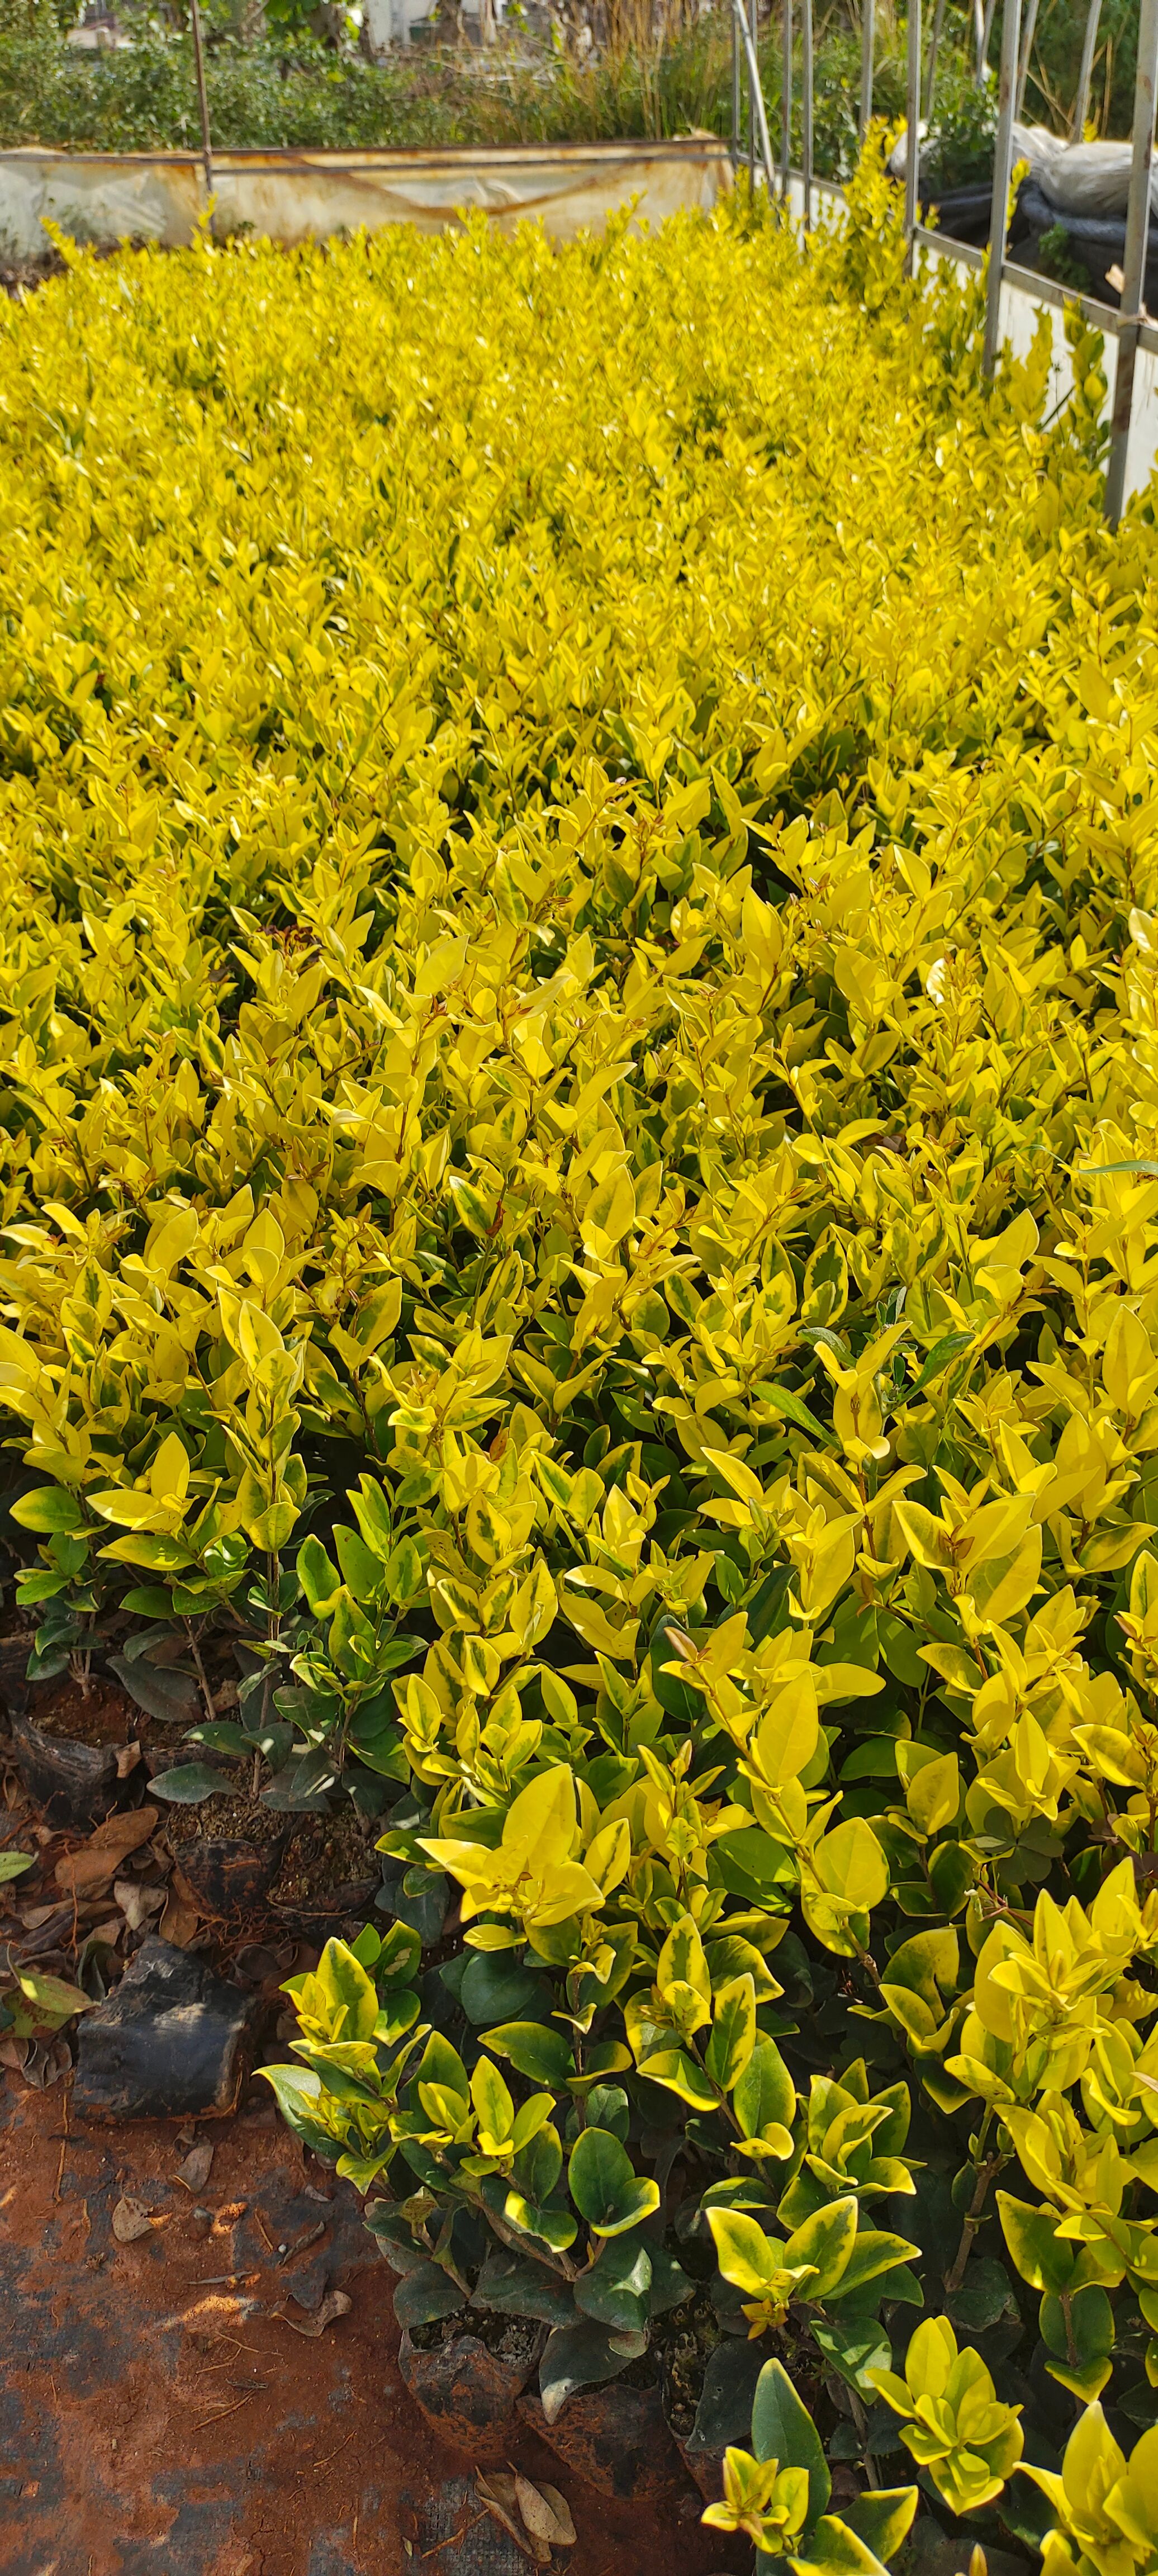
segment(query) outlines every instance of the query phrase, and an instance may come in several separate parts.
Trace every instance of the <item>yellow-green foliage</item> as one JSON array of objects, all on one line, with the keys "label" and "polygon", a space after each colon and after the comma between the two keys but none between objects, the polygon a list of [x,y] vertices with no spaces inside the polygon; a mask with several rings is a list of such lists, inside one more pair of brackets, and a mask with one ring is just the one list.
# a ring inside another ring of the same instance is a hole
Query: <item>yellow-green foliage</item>
[{"label": "yellow-green foliage", "polygon": [[[1143,511],[1111,542],[1097,493],[1099,344],[1075,328],[1078,397],[1043,427],[1048,352],[982,386],[975,295],[904,284],[894,209],[870,167],[845,241],[801,256],[772,220],[741,209],[555,252],[533,231],[420,241],[404,231],[291,257],[251,244],[77,265],[62,282],[0,315],[1,1379],[23,1491],[15,1518],[44,1539],[20,1598],[47,1604],[34,1669],[99,1648],[109,1612],[177,1622],[192,1645],[241,1616],[265,1658],[245,1725],[198,1730],[217,1754],[263,1748],[275,1804],[330,1794],[341,1765],[385,1830],[387,1896],[414,1941],[334,1952],[302,2004],[304,2067],[279,2079],[286,2111],[345,2171],[410,2191],[396,2253],[411,2320],[454,2310],[500,2245],[559,2332],[573,2298],[589,2377],[610,2376],[688,2284],[654,2214],[682,2157],[681,2245],[735,2329],[808,2343],[878,2456],[902,2439],[952,2511],[993,2503],[1018,2456],[1030,2400],[1037,2460],[1061,2455],[1075,2403],[1113,2387],[1138,2425],[1158,2411],[1158,710],[1152,532]],[[805,2528],[799,2461],[769,2436],[727,2510],[784,2548]],[[419,1945],[463,1895],[442,2013],[411,1983]],[[1005,2544],[1045,2526],[1024,2477],[1005,2489]],[[591,2368],[590,2327],[620,2340]]]}]

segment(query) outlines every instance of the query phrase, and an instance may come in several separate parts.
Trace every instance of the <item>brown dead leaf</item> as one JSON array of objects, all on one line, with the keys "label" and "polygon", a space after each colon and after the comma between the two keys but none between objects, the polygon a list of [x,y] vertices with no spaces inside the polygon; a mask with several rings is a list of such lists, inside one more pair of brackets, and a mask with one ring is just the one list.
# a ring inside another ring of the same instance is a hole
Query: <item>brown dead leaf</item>
[{"label": "brown dead leaf", "polygon": [[24,2038],[0,2037],[0,2065],[17,2072],[23,2072],[32,2044],[29,2039]]},{"label": "brown dead leaf", "polygon": [[318,2310],[311,2316],[294,2317],[285,2307],[271,2310],[271,2315],[287,2323],[297,2333],[310,2338],[317,2338],[333,2323],[350,2311],[353,2303],[349,2295],[339,2290],[331,2290],[325,2295]]},{"label": "brown dead leaf", "polygon": [[88,1937],[93,1941],[115,1948],[125,1929],[125,1922],[122,1914],[118,1913],[94,1925]]},{"label": "brown dead leaf", "polygon": [[514,2481],[517,2504],[528,2533],[552,2546],[567,2547],[575,2545],[577,2536],[570,2510],[561,2492],[552,2486],[536,2485],[516,2470]]},{"label": "brown dead leaf", "polygon": [[114,1899],[130,1930],[135,1932],[141,1930],[153,1915],[159,1913],[168,1901],[166,1889],[146,1886],[137,1881],[116,1879],[113,1889]]},{"label": "brown dead leaf", "polygon": [[486,2510],[508,2533],[523,2554],[542,2567],[550,2563],[550,2550],[547,2544],[528,2531],[518,2515],[515,2477],[505,2472],[476,2473],[475,2487],[478,2498]]},{"label": "brown dead leaf", "polygon": [[138,2198],[123,2195],[113,2210],[111,2220],[112,2233],[119,2244],[126,2245],[152,2233],[161,2222],[153,2217]]},{"label": "brown dead leaf", "polygon": [[199,2141],[193,2145],[176,2172],[176,2180],[190,2191],[195,2192],[203,2188],[209,2178],[214,2155],[213,2142]]},{"label": "brown dead leaf", "polygon": [[89,1840],[89,1846],[112,1851],[122,1857],[148,1840],[159,1820],[160,1810],[154,1805],[145,1804],[136,1809],[113,1814],[96,1827]]},{"label": "brown dead leaf", "polygon": [[117,1749],[116,1758],[116,1773],[119,1780],[126,1779],[139,1764],[142,1758],[140,1744],[135,1740]]},{"label": "brown dead leaf", "polygon": [[[172,1945],[178,1947],[187,1947],[196,1934],[201,1918],[196,1905],[185,1900],[173,1885],[170,1890],[158,1927],[161,1937]],[[174,1881],[181,1874],[174,1872]]]},{"label": "brown dead leaf", "polygon": [[57,1884],[64,1890],[73,1894],[105,1892],[113,1881],[121,1855],[115,1850],[94,1849],[88,1844],[56,1863],[54,1874]]}]

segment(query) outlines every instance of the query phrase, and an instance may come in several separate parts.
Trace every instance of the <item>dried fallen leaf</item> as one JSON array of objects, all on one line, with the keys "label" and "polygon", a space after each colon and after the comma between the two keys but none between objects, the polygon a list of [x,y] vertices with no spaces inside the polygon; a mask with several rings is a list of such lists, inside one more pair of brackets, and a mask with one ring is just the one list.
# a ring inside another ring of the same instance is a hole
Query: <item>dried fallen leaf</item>
[{"label": "dried fallen leaf", "polygon": [[214,2156],[214,2145],[207,2141],[196,2142],[177,2169],[176,2180],[192,2192],[200,2190],[208,2180]]},{"label": "dried fallen leaf", "polygon": [[135,1881],[117,1879],[113,1888],[114,1899],[131,1931],[140,1931],[151,1917],[162,1910],[167,1901],[167,1891],[163,1888],[145,1886]]},{"label": "dried fallen leaf", "polygon": [[0,2066],[22,2073],[31,2050],[32,2044],[30,2039],[7,2036],[0,2039]]},{"label": "dried fallen leaf", "polygon": [[550,2548],[526,2528],[518,2516],[515,2477],[504,2472],[476,2473],[476,2493],[485,2510],[506,2530],[522,2553],[539,2566],[546,2566],[550,2559]]},{"label": "dried fallen leaf", "polygon": [[197,1931],[201,1918],[195,1905],[187,1901],[171,1886],[158,1926],[160,1936],[172,1946],[182,1948],[189,1945]]},{"label": "dried fallen leaf", "polygon": [[123,1857],[148,1840],[159,1820],[160,1810],[154,1805],[147,1804],[133,1810],[116,1813],[97,1826],[89,1839],[89,1847],[112,1851]]},{"label": "dried fallen leaf", "polygon": [[118,1748],[116,1756],[116,1772],[119,1780],[126,1779],[139,1764],[142,1758],[140,1744],[136,1740]]},{"label": "dried fallen leaf", "polygon": [[295,2332],[310,2338],[317,2338],[336,2320],[350,2311],[352,2302],[348,2294],[338,2290],[328,2292],[314,2315],[297,2318],[290,2314],[288,2309],[280,2308],[270,2311],[271,2315],[287,2323]]},{"label": "dried fallen leaf", "polygon": [[74,1894],[103,1892],[112,1884],[121,1856],[116,1850],[98,1849],[85,1845],[56,1864],[54,1874],[57,1884],[63,1889]]},{"label": "dried fallen leaf", "polygon": [[561,2492],[551,2486],[537,2486],[517,2471],[514,2478],[515,2493],[520,2513],[528,2531],[551,2546],[569,2547],[575,2544],[577,2536],[570,2510]]},{"label": "dried fallen leaf", "polygon": [[139,2199],[124,2195],[113,2209],[111,2220],[112,2233],[119,2244],[127,2245],[153,2232],[160,2222],[152,2217]]}]

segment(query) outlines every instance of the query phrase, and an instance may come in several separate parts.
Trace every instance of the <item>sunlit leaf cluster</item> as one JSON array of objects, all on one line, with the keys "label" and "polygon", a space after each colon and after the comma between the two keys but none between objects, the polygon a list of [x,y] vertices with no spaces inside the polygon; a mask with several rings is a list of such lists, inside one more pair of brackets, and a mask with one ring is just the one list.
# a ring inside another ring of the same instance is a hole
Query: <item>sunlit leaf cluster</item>
[{"label": "sunlit leaf cluster", "polygon": [[[543,2409],[667,2351],[673,2317],[704,2331],[705,2405],[754,2345],[716,2520],[799,2565],[875,2570],[904,2544],[917,2476],[924,2511],[1006,2550],[1048,2540],[1050,2576],[1154,2569],[1130,2443],[1158,2422],[1158,592],[1146,509],[1111,542],[1098,520],[1100,344],[1074,323],[1075,399],[1050,416],[1048,345],[984,388],[975,289],[904,281],[896,208],[870,160],[844,238],[798,248],[758,209],[575,244],[387,234],[289,257],[256,243],[89,264],[0,318],[0,1374],[34,1675],[108,1652],[145,1707],[176,1728],[168,1797],[208,1802],[240,1765],[275,1809],[354,1803],[378,1821],[384,1880],[377,1925],[293,1984],[301,2035],[273,2083],[290,2123],[364,2190],[407,2326],[490,2306],[544,2326]],[[215,1715],[207,1675],[232,1643],[243,1661],[237,1718]],[[826,2452],[869,2480],[862,2503],[832,2511]]]}]

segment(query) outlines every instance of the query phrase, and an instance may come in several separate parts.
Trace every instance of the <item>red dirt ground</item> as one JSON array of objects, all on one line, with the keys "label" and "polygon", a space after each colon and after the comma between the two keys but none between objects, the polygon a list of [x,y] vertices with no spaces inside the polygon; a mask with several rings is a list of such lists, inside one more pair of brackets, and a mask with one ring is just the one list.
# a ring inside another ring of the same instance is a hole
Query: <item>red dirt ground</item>
[{"label": "red dirt ground", "polygon": [[[0,2569],[4,2576],[419,2576],[464,2576],[472,2551],[424,2546],[423,2510],[436,2490],[475,2465],[437,2441],[399,2380],[388,2270],[368,2245],[353,2192],[301,2151],[252,2085],[240,2113],[196,2132],[216,2149],[208,2183],[191,2194],[175,2177],[192,2135],[172,2120],[83,2128],[72,2124],[69,2086],[35,2092],[14,2081],[0,2101],[0,2254],[4,2325],[0,2386]],[[564,2562],[569,2576],[702,2576],[744,2564],[744,2555],[700,2527],[694,2494],[670,2518],[594,2495],[530,2435],[520,2436],[518,2466],[566,2492],[580,2537]],[[328,2288],[343,2287],[352,2309],[312,2340],[271,2312],[284,2304],[305,2324]],[[112,2211],[127,2193],[160,2222],[151,2234],[124,2246],[112,2234]],[[324,2221],[324,2234],[294,2255],[293,2248]]]}]

